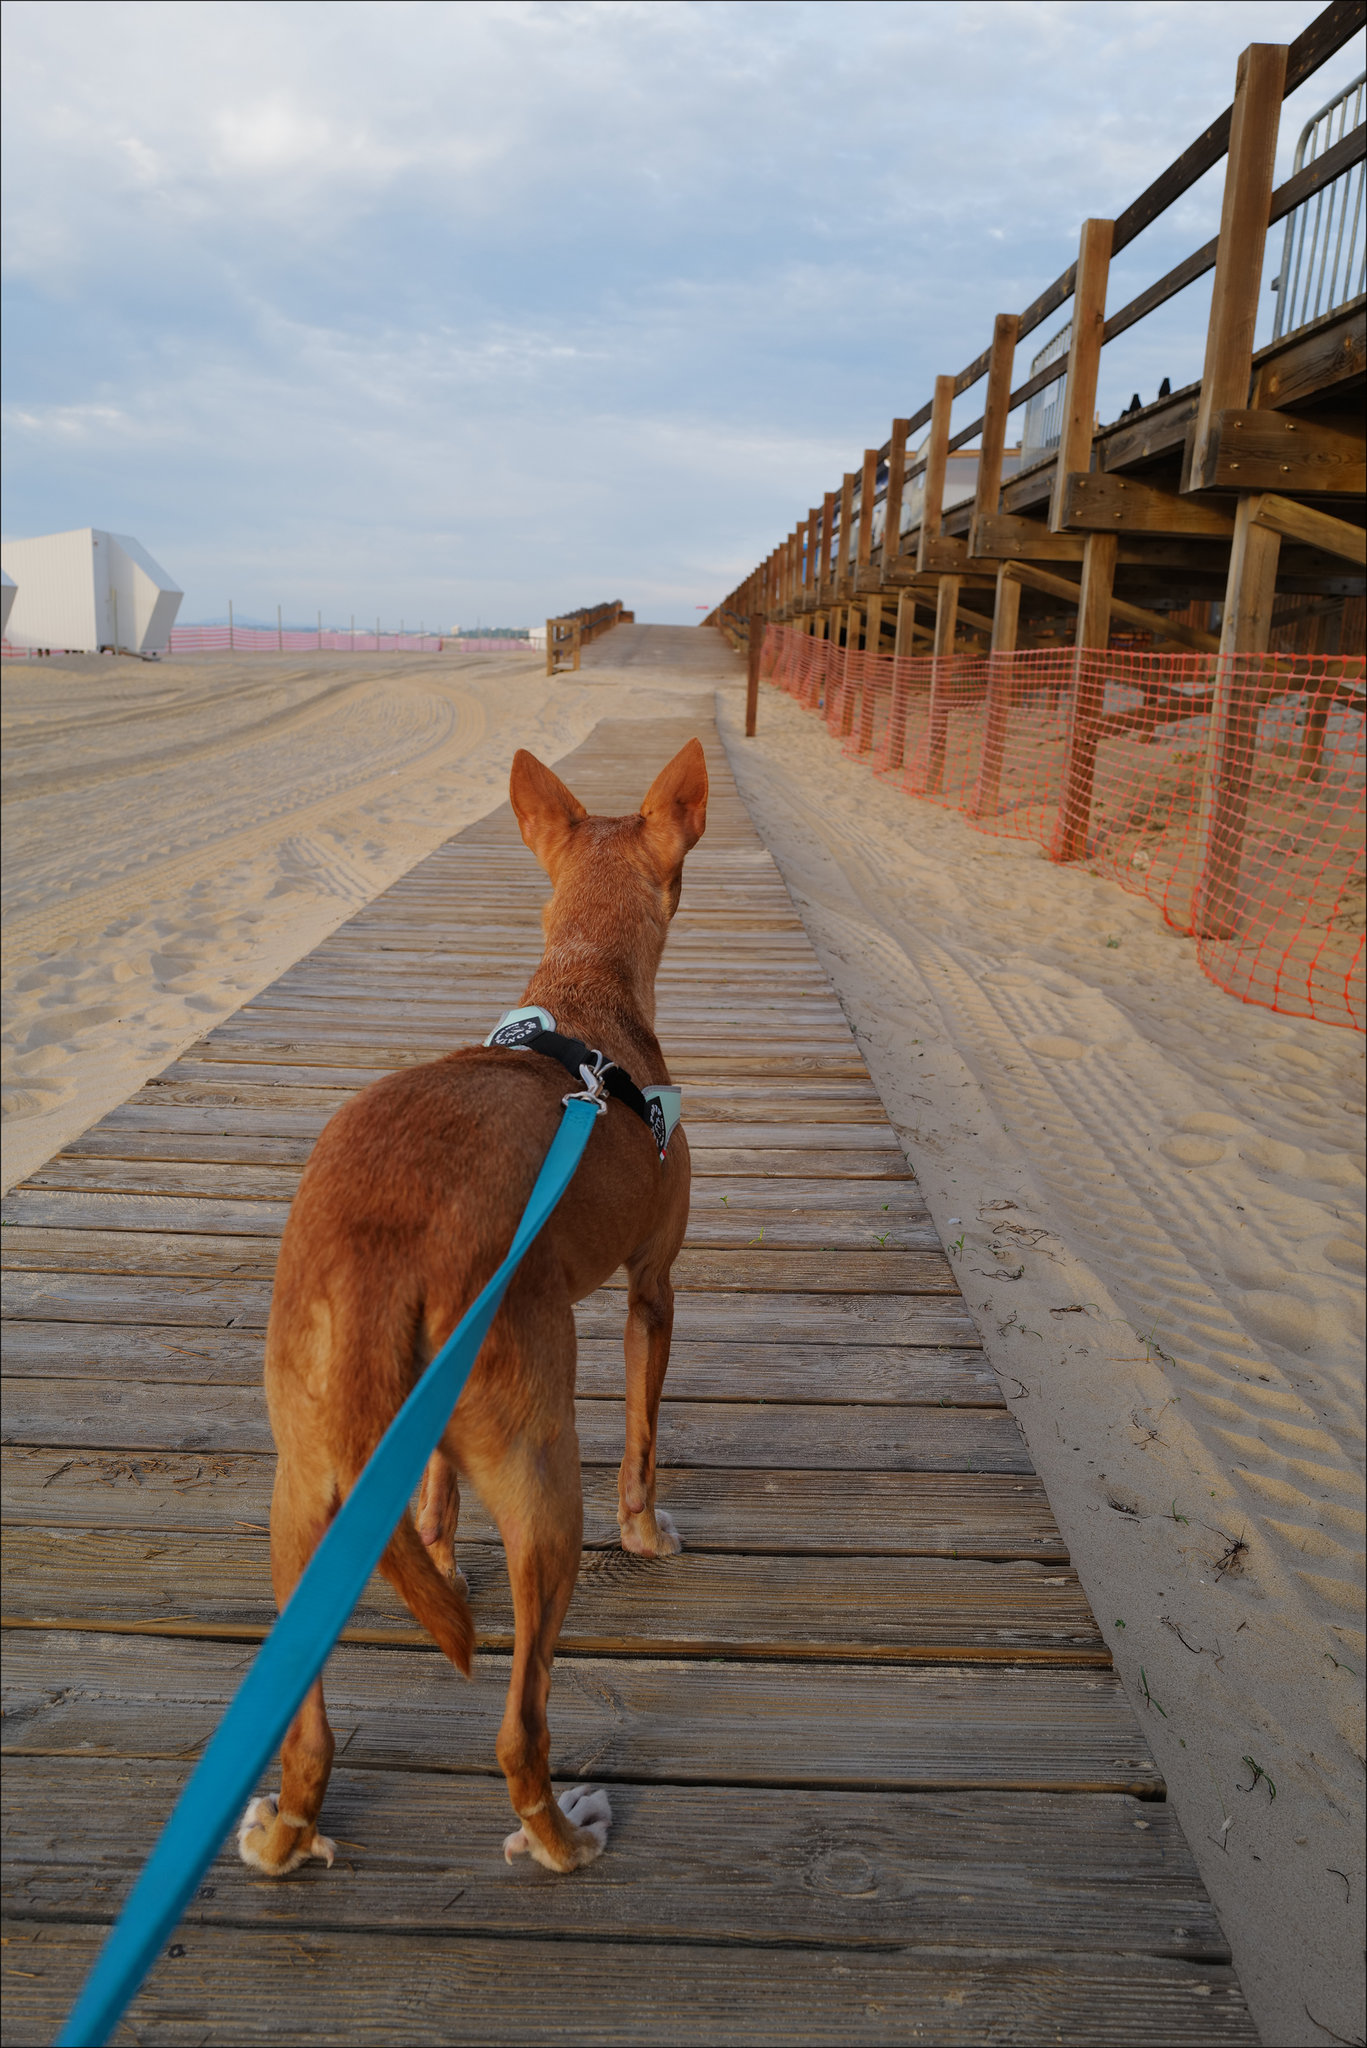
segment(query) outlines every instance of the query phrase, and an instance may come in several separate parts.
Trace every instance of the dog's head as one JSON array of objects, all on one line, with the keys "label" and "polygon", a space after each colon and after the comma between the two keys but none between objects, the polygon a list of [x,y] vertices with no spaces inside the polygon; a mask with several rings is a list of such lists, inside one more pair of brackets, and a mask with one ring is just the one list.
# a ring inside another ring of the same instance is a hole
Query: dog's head
[{"label": "dog's head", "polygon": [[705,831],[708,783],[703,747],[693,738],[656,777],[636,814],[617,818],[593,817],[554,772],[523,749],[513,759],[509,795],[524,841],[557,888],[570,869],[591,856],[622,860],[662,892],[669,917],[677,907],[684,858]]}]

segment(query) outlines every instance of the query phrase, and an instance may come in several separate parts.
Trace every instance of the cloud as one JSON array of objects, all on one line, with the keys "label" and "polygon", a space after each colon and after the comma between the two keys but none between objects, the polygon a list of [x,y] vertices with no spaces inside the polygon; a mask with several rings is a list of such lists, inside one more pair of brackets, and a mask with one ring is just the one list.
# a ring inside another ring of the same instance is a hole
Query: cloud
[{"label": "cloud", "polygon": [[[447,602],[522,621],[605,594],[662,602],[688,620],[774,544],[871,441],[984,345],[995,310],[1025,303],[1073,257],[1081,215],[1118,211],[1229,101],[1237,52],[1249,40],[1290,40],[1315,10],[1286,0],[921,0],[647,0],[464,0],[460,6],[253,0],[15,0],[6,11],[7,503],[16,532],[94,523],[137,532],[187,587],[186,616],[241,606],[437,615]],[[1107,352],[1102,403],[1200,372],[1200,288]],[[1173,209],[1118,262],[1112,291],[1127,297],[1215,230],[1218,175]]]}]

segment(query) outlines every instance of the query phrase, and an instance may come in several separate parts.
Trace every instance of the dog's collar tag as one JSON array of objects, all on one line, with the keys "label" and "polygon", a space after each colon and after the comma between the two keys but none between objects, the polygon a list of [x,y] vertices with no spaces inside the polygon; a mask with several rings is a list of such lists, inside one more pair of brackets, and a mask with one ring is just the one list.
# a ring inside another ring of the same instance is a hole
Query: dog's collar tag
[{"label": "dog's collar tag", "polygon": [[554,1032],[556,1028],[555,1020],[549,1012],[540,1006],[527,1006],[508,1010],[501,1018],[498,1024],[483,1042],[485,1046],[502,1046],[514,1049],[523,1049],[543,1031]]}]

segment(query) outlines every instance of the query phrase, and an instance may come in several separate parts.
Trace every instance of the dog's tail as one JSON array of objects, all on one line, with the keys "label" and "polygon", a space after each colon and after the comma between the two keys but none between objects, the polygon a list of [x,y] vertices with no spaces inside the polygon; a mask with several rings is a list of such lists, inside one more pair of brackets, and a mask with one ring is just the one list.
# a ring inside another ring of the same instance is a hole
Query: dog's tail
[{"label": "dog's tail", "polygon": [[471,1673],[475,1635],[473,1615],[465,1597],[440,1574],[406,1509],[380,1560],[380,1570],[414,1616],[427,1631],[452,1664],[467,1678]]}]

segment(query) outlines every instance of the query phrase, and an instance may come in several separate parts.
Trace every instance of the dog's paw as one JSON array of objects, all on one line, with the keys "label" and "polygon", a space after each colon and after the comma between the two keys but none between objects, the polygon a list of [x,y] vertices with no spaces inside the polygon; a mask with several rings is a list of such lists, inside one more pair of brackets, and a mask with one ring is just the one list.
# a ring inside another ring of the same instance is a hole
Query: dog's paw
[{"label": "dog's paw", "polygon": [[664,1509],[646,1509],[624,1520],[619,1519],[620,1538],[623,1549],[633,1554],[652,1557],[665,1557],[677,1554],[683,1548],[683,1540],[672,1517]]},{"label": "dog's paw", "polygon": [[336,1844],[307,1823],[280,1823],[276,1799],[266,1796],[251,1801],[236,1832],[239,1854],[246,1865],[269,1877],[284,1877],[315,1857],[330,1868],[336,1856]]},{"label": "dog's paw", "polygon": [[594,1860],[605,1848],[613,1817],[608,1796],[602,1788],[578,1784],[559,1794],[558,1804],[570,1825],[569,1841],[562,1843],[559,1838],[563,1831],[557,1831],[557,1844],[562,1853],[557,1859],[525,1825],[506,1838],[503,1847],[506,1862],[512,1863],[517,1856],[528,1853],[545,1868],[561,1873],[577,1869]]}]

